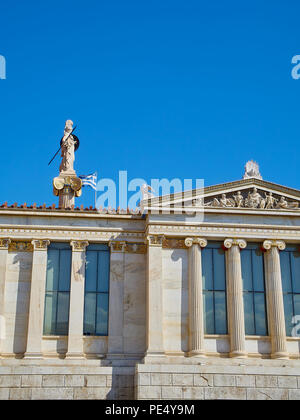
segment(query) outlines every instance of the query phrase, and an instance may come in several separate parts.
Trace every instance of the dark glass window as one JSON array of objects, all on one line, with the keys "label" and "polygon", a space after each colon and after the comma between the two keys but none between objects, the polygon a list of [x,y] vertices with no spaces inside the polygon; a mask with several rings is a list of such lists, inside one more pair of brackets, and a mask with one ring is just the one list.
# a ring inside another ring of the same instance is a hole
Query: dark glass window
[{"label": "dark glass window", "polygon": [[287,336],[292,336],[292,331],[295,326],[294,319],[295,316],[300,315],[300,256],[299,247],[289,246],[285,250],[280,252],[281,273],[282,279],[282,284],[284,304],[286,331]]},{"label": "dark glass window", "polygon": [[207,246],[202,251],[202,265],[203,287],[204,313],[204,326],[206,334],[227,334],[227,323],[226,300],[226,280],[225,257],[225,253],[222,247],[222,243],[216,242],[209,242]]},{"label": "dark glass window", "polygon": [[108,246],[104,244],[92,244],[87,247],[86,252],[85,286],[84,326],[84,335],[108,335],[108,316],[109,280],[110,254]]},{"label": "dark glass window", "polygon": [[47,261],[46,289],[45,298],[44,327],[44,335],[68,335],[69,308],[70,290],[71,268],[71,256],[72,254],[70,244],[66,243],[51,243],[48,248]]},{"label": "dark glass window", "polygon": [[264,257],[260,244],[248,243],[247,248],[241,251],[241,262],[243,285],[244,308],[245,324],[245,331],[246,335],[261,335],[263,336],[268,335],[267,324],[266,302],[265,287]]}]

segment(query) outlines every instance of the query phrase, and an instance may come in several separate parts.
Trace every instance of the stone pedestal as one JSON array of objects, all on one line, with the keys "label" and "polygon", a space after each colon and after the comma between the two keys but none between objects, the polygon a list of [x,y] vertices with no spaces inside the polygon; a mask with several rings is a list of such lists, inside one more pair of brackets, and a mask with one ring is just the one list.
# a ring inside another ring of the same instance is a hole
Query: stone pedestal
[{"label": "stone pedestal", "polygon": [[240,249],[246,248],[247,242],[241,239],[226,239],[223,244],[227,250],[226,255],[226,266],[227,288],[228,323],[230,339],[230,357],[244,358],[247,357],[245,342],[245,326],[244,315],[243,292],[243,288],[241,268]]},{"label": "stone pedestal", "polygon": [[42,343],[43,327],[44,313],[45,291],[47,267],[47,249],[50,242],[49,240],[33,240],[32,243],[34,248],[33,255],[32,272],[30,294],[30,296],[28,326],[26,351],[24,355],[25,358],[42,358]]},{"label": "stone pedestal", "polygon": [[271,357],[275,359],[284,359],[288,358],[288,355],[286,343],[286,335],[285,322],[283,298],[281,277],[281,273],[279,251],[284,250],[286,245],[283,241],[270,240],[266,240],[263,244],[264,249],[266,250],[265,257],[266,285],[269,326],[271,339],[272,349]]},{"label": "stone pedestal", "polygon": [[71,208],[74,204],[75,206],[75,193],[70,186],[65,186],[59,193],[59,207],[64,209],[65,208]]},{"label": "stone pedestal", "polygon": [[207,241],[205,239],[197,238],[186,238],[185,244],[189,249],[189,356],[205,356],[204,339],[204,325],[203,302],[202,269],[201,254],[201,248],[203,248],[207,245]]},{"label": "stone pedestal", "polygon": [[63,209],[70,208],[75,205],[75,196],[78,197],[82,194],[82,182],[80,178],[77,178],[75,171],[70,171],[68,172],[61,172],[59,176],[53,179],[53,194],[59,197],[59,207]]},{"label": "stone pedestal", "polygon": [[70,292],[69,330],[68,335],[68,348],[66,358],[78,359],[84,357],[83,346],[83,332],[84,310],[84,299],[85,277],[85,250],[88,245],[88,241],[71,241],[72,251],[71,285]]}]

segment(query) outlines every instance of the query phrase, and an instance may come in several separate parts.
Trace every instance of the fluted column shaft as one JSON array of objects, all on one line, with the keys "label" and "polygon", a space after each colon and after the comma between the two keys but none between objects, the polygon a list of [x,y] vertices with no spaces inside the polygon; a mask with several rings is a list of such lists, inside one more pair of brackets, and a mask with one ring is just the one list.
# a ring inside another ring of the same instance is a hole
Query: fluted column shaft
[{"label": "fluted column shaft", "polygon": [[27,340],[26,351],[24,355],[25,358],[42,358],[42,343],[43,327],[44,313],[45,291],[47,267],[47,251],[50,240],[33,240],[32,243],[34,249],[33,254],[32,269],[31,282],[30,295],[29,314],[28,321]]},{"label": "fluted column shaft", "polygon": [[246,357],[247,355],[245,343],[245,324],[244,315],[243,292],[243,288],[241,266],[240,249],[246,248],[247,242],[241,239],[226,239],[223,244],[228,250],[226,254],[227,291],[228,323],[230,338],[230,357]]},{"label": "fluted column shaft", "polygon": [[88,245],[88,241],[71,241],[72,251],[71,281],[70,294],[69,326],[68,335],[68,348],[66,358],[84,358],[83,339],[84,304],[85,274],[85,250]]},{"label": "fluted column shaft", "polygon": [[186,238],[185,244],[189,249],[189,304],[189,356],[205,356],[204,335],[204,325],[203,302],[202,270],[201,253],[201,248],[204,248],[207,244],[207,240],[200,238]]},{"label": "fluted column shaft", "polygon": [[285,249],[285,243],[282,241],[267,240],[262,244],[265,250],[266,286],[269,324],[272,350],[271,357],[274,358],[288,358],[288,355],[286,343],[286,335],[283,296],[282,289],[281,272],[279,251]]}]

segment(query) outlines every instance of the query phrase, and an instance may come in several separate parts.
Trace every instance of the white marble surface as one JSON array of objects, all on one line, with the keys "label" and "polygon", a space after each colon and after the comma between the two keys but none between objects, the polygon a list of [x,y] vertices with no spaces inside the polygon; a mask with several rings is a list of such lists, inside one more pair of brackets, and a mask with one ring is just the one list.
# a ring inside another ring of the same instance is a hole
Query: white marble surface
[{"label": "white marble surface", "polygon": [[181,351],[185,352],[188,351],[188,251],[180,249],[163,249],[163,313],[164,335],[164,340],[165,350],[173,352]]},{"label": "white marble surface", "polygon": [[29,301],[31,276],[32,262],[32,253],[28,252],[9,252],[7,258],[7,272],[5,290],[5,307],[4,311],[6,330],[6,338],[4,341],[2,351],[5,354],[15,354],[24,353],[26,348]]}]

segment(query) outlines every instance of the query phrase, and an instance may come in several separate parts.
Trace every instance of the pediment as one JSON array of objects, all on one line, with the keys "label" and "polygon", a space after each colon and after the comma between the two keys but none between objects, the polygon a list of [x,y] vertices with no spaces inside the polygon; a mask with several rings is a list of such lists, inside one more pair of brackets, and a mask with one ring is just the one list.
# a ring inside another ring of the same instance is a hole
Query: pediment
[{"label": "pediment", "polygon": [[222,210],[226,209],[231,210],[257,210],[284,211],[295,210],[300,212],[300,191],[284,186],[259,179],[251,178],[232,182],[211,186],[175,194],[152,198],[143,202],[143,208],[149,210],[153,208],[162,210],[167,209],[192,208],[197,208],[218,209]]}]

